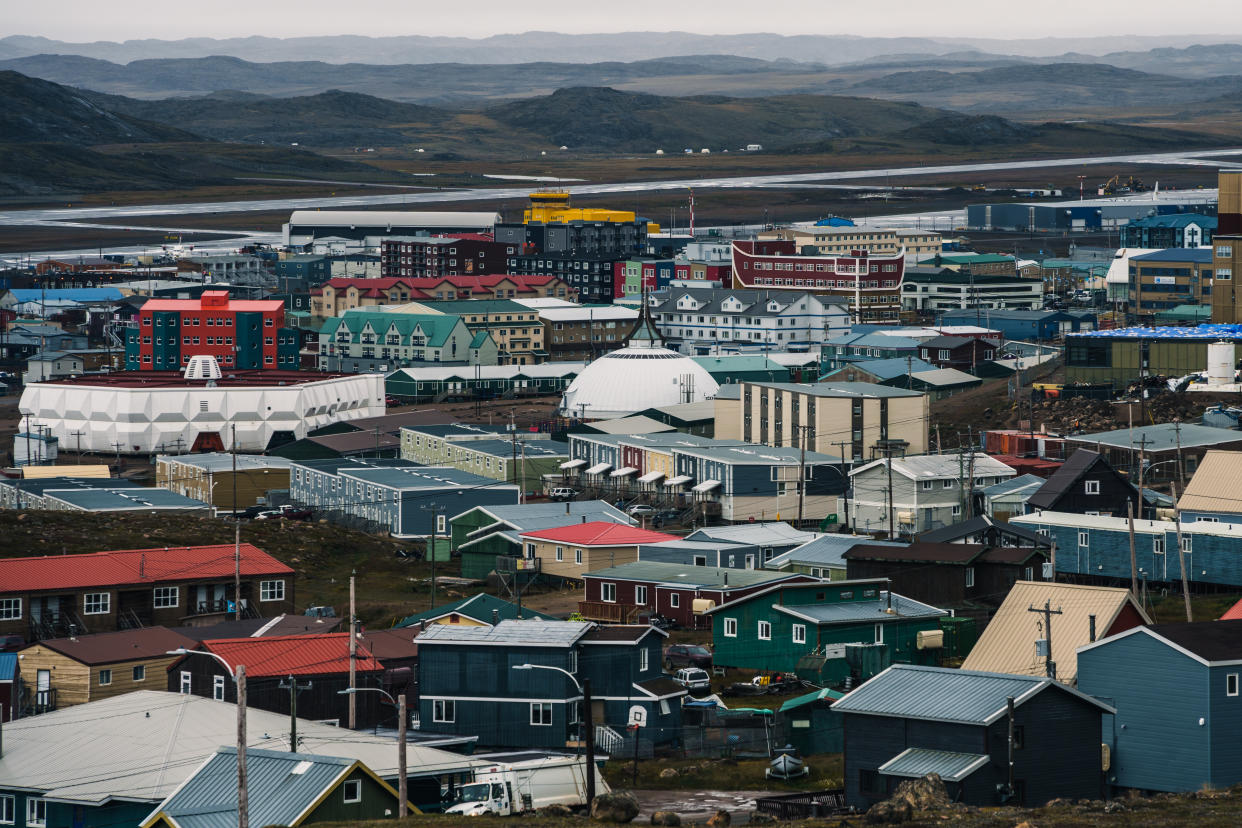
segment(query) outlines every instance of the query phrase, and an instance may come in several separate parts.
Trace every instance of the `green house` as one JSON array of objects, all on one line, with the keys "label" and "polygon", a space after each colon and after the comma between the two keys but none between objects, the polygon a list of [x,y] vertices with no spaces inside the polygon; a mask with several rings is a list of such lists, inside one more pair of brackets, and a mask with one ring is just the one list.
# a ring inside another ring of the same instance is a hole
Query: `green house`
[{"label": "green house", "polygon": [[351,309],[341,316],[326,319],[319,331],[319,369],[326,371],[342,370],[356,362],[371,368],[372,363],[381,362],[390,370],[416,365],[437,364],[495,365],[497,359],[497,347],[490,337],[482,340],[469,330],[460,316],[448,314],[422,314]]},{"label": "green house", "polygon": [[796,584],[783,583],[711,609],[715,665],[762,671],[799,673],[799,662],[809,656],[801,671],[815,673],[804,677],[822,684],[837,684],[852,676],[861,680],[891,663],[935,664],[939,661],[938,649],[920,649],[919,632],[940,630],[940,619],[948,612],[887,591],[885,578]]},{"label": "green house", "polygon": [[[396,816],[399,800],[397,792],[359,761],[353,759],[248,748],[246,755],[249,823],[256,826],[284,826],[288,828],[330,822],[357,822]],[[141,823],[140,828],[212,828],[237,822],[237,748],[222,747]]]},{"label": "green house", "polygon": [[803,756],[826,753],[841,753],[844,748],[843,717],[832,711],[833,702],[843,697],[842,693],[824,688],[792,699],[782,704],[778,712],[778,724],[783,742],[794,747]]}]

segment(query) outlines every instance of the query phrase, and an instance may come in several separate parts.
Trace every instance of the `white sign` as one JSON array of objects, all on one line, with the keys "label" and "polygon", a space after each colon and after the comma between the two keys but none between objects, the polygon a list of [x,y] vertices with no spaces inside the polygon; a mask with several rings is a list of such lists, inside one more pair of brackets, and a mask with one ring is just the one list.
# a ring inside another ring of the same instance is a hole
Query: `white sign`
[{"label": "white sign", "polygon": [[639,705],[635,705],[630,708],[628,722],[629,726],[638,727],[646,727],[648,714],[647,709]]},{"label": "white sign", "polygon": [[1176,277],[1166,276],[1156,276],[1155,279],[1155,284],[1167,285],[1172,284],[1176,284]]}]

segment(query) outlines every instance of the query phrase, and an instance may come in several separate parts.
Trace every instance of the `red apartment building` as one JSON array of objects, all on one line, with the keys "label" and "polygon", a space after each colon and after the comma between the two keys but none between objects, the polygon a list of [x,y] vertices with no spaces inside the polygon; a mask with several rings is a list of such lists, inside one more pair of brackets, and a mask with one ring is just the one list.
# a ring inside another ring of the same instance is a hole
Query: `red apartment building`
[{"label": "red apartment building", "polygon": [[285,327],[285,308],[282,300],[234,300],[224,291],[204,291],[199,299],[150,299],[142,306],[126,336],[126,370],[180,370],[192,355],[213,355],[223,369],[297,369],[299,362],[299,331]]},{"label": "red apartment building", "polygon": [[519,251],[516,245],[498,242],[479,236],[465,237],[416,236],[384,239],[381,249],[381,276],[387,278],[410,277],[436,277],[496,273],[505,272],[507,257]]},{"label": "red apartment building", "polygon": [[852,315],[863,321],[897,320],[901,307],[901,288],[904,275],[904,259],[903,255],[875,256],[864,250],[851,251],[850,256],[803,255],[798,253],[794,240],[762,240],[758,241],[734,241],[732,247],[731,287],[813,292],[818,295],[838,296],[848,301]]}]

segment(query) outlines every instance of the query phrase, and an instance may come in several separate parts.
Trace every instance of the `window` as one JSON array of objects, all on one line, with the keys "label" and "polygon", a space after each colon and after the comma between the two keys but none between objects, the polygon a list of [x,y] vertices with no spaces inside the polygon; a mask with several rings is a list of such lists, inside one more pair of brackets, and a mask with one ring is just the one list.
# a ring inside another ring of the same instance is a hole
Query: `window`
[{"label": "window", "polygon": [[954,482],[952,479],[946,479],[942,481],[942,488],[949,489],[953,488]]},{"label": "window", "polygon": [[635,593],[634,604],[641,606],[645,606],[647,603],[648,588],[645,586],[635,586]]},{"label": "window", "polygon": [[84,614],[107,614],[110,609],[110,593],[88,593],[84,595]]},{"label": "window", "polygon": [[638,668],[639,672],[644,672],[648,671],[650,664],[650,651],[644,647],[639,650],[639,664]]},{"label": "window", "polygon": [[616,583],[603,583],[601,586],[601,600],[605,602],[614,603],[616,602]]},{"label": "window", "polygon": [[575,549],[575,564],[582,564],[583,560],[583,551],[580,549]]},{"label": "window", "polygon": [[679,608],[680,604],[680,597],[679,593],[674,592],[670,594],[669,603],[671,608]]},{"label": "window", "polygon": [[956,517],[960,516],[962,512],[962,508],[960,504],[956,504],[952,506],[952,516]]},{"label": "window", "polygon": [[1227,696],[1239,696],[1239,675],[1236,673],[1226,674],[1226,690]]},{"label": "window", "polygon": [[879,644],[884,643],[884,629],[882,624],[874,624],[874,643]]},{"label": "window", "polygon": [[27,809],[26,818],[26,825],[31,827],[42,826],[46,826],[47,812],[47,804],[45,800],[31,797],[26,800]]},{"label": "window", "polygon": [[1013,734],[1014,750],[1021,750],[1024,746],[1024,726],[1020,725],[1015,725]]},{"label": "window", "polygon": [[132,668],[132,680],[135,682],[140,682],[145,680],[145,665],[137,665]]},{"label": "window", "polygon": [[973,588],[975,585],[975,574],[973,568],[966,568],[965,573],[965,588]]},{"label": "window", "polygon": [[1089,533],[1085,531],[1078,531],[1078,546],[1085,548],[1089,546]]},{"label": "window", "polygon": [[737,637],[737,618],[725,618],[723,622],[724,637]]},{"label": "window", "polygon": [[436,519],[436,531],[439,533],[445,533],[446,529],[446,514],[437,514]]},{"label": "window", "polygon": [[98,682],[99,686],[108,686],[112,684],[112,669],[101,669],[98,675]]},{"label": "window", "polygon": [[930,480],[921,481],[921,489],[925,491],[932,490],[934,481]]},{"label": "window", "polygon": [[153,597],[153,604],[154,608],[174,608],[178,606],[179,600],[179,587],[155,587]]},{"label": "window", "polygon": [[223,701],[225,697],[225,677],[222,675],[215,675],[213,678],[213,699],[220,701]]},{"label": "window", "polygon": [[806,628],[804,624],[794,624],[792,627],[792,639],[793,643],[802,644],[806,642]]},{"label": "window", "polygon": [[180,676],[180,688],[179,692],[182,694],[190,694],[192,691],[192,674],[188,671],[181,671]]},{"label": "window", "polygon": [[1164,545],[1164,537],[1155,537],[1153,540],[1153,554],[1164,554],[1165,550]]},{"label": "window", "polygon": [[1090,495],[1096,495],[1100,494],[1100,481],[1096,480],[1088,480],[1084,482],[1085,488],[1085,494]]},{"label": "window", "polygon": [[1181,540],[1181,550],[1186,553],[1192,553],[1192,537],[1188,536],[1184,536]]},{"label": "window", "polygon": [[283,601],[285,598],[285,582],[282,580],[274,580],[270,581],[262,581],[260,585],[260,601]]},{"label": "window", "polygon": [[758,621],[758,640],[771,640],[771,624],[766,621]]},{"label": "window", "polygon": [[438,699],[433,701],[433,721],[450,723],[455,722],[455,701],[447,699]]},{"label": "window", "polygon": [[10,825],[15,824],[15,797],[12,795],[4,795],[0,797],[0,824]]},{"label": "window", "polygon": [[564,551],[564,547],[556,547],[555,557],[556,561],[563,561]]},{"label": "window", "polygon": [[347,804],[360,803],[362,799],[362,791],[361,780],[354,779],[344,781],[342,786],[343,796],[343,802]]},{"label": "window", "polygon": [[16,620],[22,618],[22,599],[18,598],[5,598],[0,600],[0,620]]},{"label": "window", "polygon": [[530,724],[534,726],[551,726],[552,722],[552,707],[551,703],[545,702],[536,702],[530,704]]}]

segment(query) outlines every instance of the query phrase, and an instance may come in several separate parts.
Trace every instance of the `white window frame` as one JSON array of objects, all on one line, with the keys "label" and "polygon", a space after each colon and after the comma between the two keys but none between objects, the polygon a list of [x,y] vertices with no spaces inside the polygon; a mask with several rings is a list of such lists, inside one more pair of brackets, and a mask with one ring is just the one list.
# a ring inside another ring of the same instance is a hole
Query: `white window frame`
[{"label": "white window frame", "polygon": [[1090,537],[1089,532],[1080,530],[1078,533],[1078,544],[1079,548],[1089,548],[1089,539]]},{"label": "white window frame", "polygon": [[609,603],[616,603],[617,597],[617,586],[615,582],[605,582],[601,584],[601,601]]},{"label": "white window frame", "polygon": [[0,620],[20,620],[22,617],[22,598],[0,598]]},{"label": "white window frame", "polygon": [[451,699],[434,699],[432,705],[432,722],[455,723],[455,700]]},{"label": "white window frame", "polygon": [[639,672],[645,672],[649,670],[650,666],[650,651],[645,647],[639,649],[639,663],[638,668]]},{"label": "white window frame", "polygon": [[965,569],[965,588],[973,588],[975,585],[975,572],[972,566]]},{"label": "white window frame", "polygon": [[1084,490],[1086,495],[1100,495],[1100,480],[1086,480],[1084,483]]},{"label": "white window frame", "polygon": [[583,550],[578,547],[575,551],[575,564],[580,565],[583,563]]},{"label": "white window frame", "polygon": [[1181,540],[1181,551],[1189,554],[1193,552],[1192,544],[1193,538],[1190,536],[1183,536]]},{"label": "white window frame", "polygon": [[111,685],[113,678],[113,672],[111,668],[104,668],[99,671],[97,679],[98,685],[102,687]]},{"label": "white window frame", "polygon": [[442,534],[446,532],[446,515],[442,513],[436,515],[436,532]]},{"label": "white window frame", "polygon": [[792,642],[796,644],[806,644],[806,626],[803,624],[792,624]]},{"label": "white window frame", "polygon": [[874,643],[879,644],[884,644],[884,625],[878,623],[874,625]]},{"label": "white window frame", "polygon": [[549,702],[531,702],[529,705],[529,724],[536,727],[553,726],[552,704]]},{"label": "white window frame", "polygon": [[146,665],[139,664],[132,667],[131,677],[133,682],[141,682],[146,680]]},{"label": "white window frame", "polygon": [[172,587],[155,587],[153,590],[153,608],[157,609],[170,608],[177,608],[179,605],[179,587],[174,586]]},{"label": "white window frame", "polygon": [[1235,697],[1239,695],[1239,673],[1226,674],[1226,695],[1230,697]]},{"label": "white window frame", "polygon": [[564,548],[557,545],[555,553],[555,559],[559,562],[563,561],[564,557]]},{"label": "white window frame", "polygon": [[25,823],[28,828],[41,828],[47,825],[47,801],[40,797],[28,797],[26,800],[26,819]]},{"label": "white window frame", "polygon": [[1162,555],[1165,553],[1165,538],[1158,536],[1153,538],[1153,554]]},{"label": "white window frame", "polygon": [[285,600],[285,580],[276,580],[260,581],[260,602],[272,602]]},{"label": "white window frame", "polygon": [[934,480],[922,480],[921,483],[921,490],[925,491],[929,491],[933,489]]},{"label": "white window frame", "polygon": [[672,608],[680,608],[680,594],[676,592],[671,592],[669,598],[669,606]]},{"label": "white window frame", "polygon": [[342,786],[343,802],[346,804],[352,804],[361,803],[362,799],[362,785],[360,779],[350,779],[343,781]]},{"label": "white window frame", "polygon": [[648,602],[648,587],[645,585],[638,585],[634,586],[635,592],[634,604],[641,606],[646,606]]},{"label": "white window frame", "polygon": [[110,613],[110,601],[111,595],[107,592],[99,593],[83,593],[83,615],[105,615]]},{"label": "white window frame", "polygon": [[192,694],[192,672],[183,670],[180,673],[179,694]]},{"label": "white window frame", "polygon": [[16,796],[9,794],[0,794],[0,825],[14,825],[16,822]]},{"label": "white window frame", "polygon": [[221,675],[213,675],[213,700],[222,701],[225,699],[225,676]]},{"label": "white window frame", "polygon": [[942,489],[949,489],[953,488],[954,484],[954,479],[942,479]]},{"label": "white window frame", "polygon": [[737,637],[737,618],[723,618],[723,633],[724,637],[735,638]]},{"label": "white window frame", "polygon": [[766,641],[771,640],[771,623],[767,621],[761,620],[757,622],[757,639]]}]

